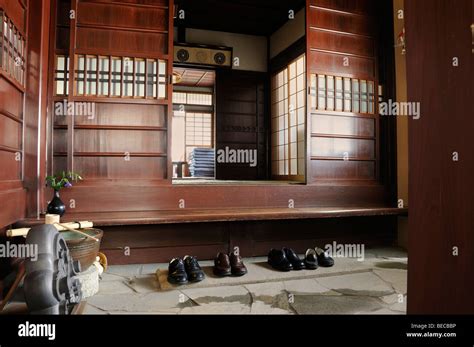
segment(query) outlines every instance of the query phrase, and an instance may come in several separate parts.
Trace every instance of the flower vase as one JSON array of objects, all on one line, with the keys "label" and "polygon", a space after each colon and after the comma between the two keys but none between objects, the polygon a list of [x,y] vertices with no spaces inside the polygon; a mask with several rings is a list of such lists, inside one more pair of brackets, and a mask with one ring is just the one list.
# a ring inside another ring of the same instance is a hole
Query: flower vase
[{"label": "flower vase", "polygon": [[55,189],[53,198],[49,203],[47,207],[47,213],[50,214],[56,214],[62,216],[63,216],[66,210],[66,206],[65,205],[60,198],[59,191]]}]

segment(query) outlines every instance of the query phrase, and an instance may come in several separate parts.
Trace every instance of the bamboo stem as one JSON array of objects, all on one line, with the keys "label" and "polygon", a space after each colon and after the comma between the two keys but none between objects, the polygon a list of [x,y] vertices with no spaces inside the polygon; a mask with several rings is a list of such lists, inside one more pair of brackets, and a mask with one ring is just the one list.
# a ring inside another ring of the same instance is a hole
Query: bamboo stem
[{"label": "bamboo stem", "polygon": [[[60,225],[55,223],[51,223],[58,231],[69,230],[64,227],[64,226],[68,226],[71,228],[84,228],[91,228],[93,227],[93,223],[88,221],[83,221],[79,222],[74,222],[64,223]],[[31,228],[18,228],[16,229],[8,229],[6,232],[6,236],[9,237],[26,236]]]},{"label": "bamboo stem", "polygon": [[71,228],[68,226],[64,224],[58,223],[54,223],[70,231],[75,232],[92,239],[96,241],[97,242],[99,242],[99,239],[96,238],[81,231]]}]

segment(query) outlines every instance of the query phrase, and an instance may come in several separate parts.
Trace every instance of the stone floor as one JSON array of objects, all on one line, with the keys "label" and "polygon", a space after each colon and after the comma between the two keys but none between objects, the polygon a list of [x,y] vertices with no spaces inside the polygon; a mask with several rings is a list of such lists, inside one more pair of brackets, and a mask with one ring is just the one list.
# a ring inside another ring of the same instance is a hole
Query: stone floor
[{"label": "stone floor", "polygon": [[365,259],[361,261],[349,258],[335,258],[335,266],[331,268],[321,268],[314,270],[293,271],[285,273],[275,271],[266,264],[266,258],[248,258],[244,259],[249,271],[247,275],[237,278],[232,277],[220,278],[213,277],[211,260],[199,262],[208,276],[203,282],[177,287],[169,284],[166,279],[168,264],[158,264],[111,266],[102,276],[99,293],[87,299],[85,314],[406,314],[407,264],[407,254],[396,247],[365,250]]}]

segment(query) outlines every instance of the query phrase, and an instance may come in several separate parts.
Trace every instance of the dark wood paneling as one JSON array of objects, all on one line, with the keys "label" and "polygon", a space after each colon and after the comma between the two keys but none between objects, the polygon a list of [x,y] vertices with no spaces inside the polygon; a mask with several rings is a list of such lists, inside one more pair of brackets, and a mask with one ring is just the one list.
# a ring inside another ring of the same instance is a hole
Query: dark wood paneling
[{"label": "dark wood paneling", "polygon": [[[103,156],[99,153],[95,153],[95,155],[86,157],[75,155],[75,170],[79,172],[89,179],[139,179],[152,178],[158,180],[166,178],[166,172],[167,162],[166,158],[154,157],[134,157],[132,152],[129,160],[125,160],[125,156],[121,153],[113,157]],[[117,206],[119,202],[116,200],[111,203]]]},{"label": "dark wood paneling", "polygon": [[67,150],[67,129],[58,129],[54,131],[54,135],[53,152],[55,153],[62,152],[66,152]]},{"label": "dark wood paneling", "polygon": [[[166,107],[163,105],[134,104],[124,102],[121,104],[96,102],[95,107],[94,116],[84,116],[78,115],[74,117],[75,122],[75,126],[87,125],[88,126],[127,126],[131,127],[138,126],[161,127],[167,127]],[[59,111],[54,120],[55,125],[67,125],[67,116],[61,115]]]},{"label": "dark wood paneling", "polygon": [[109,54],[126,55],[127,53],[133,56],[139,56],[142,54],[150,54],[162,52],[166,54],[168,50],[168,35],[160,33],[136,32],[91,28],[78,27],[77,31],[76,48],[85,51],[92,53],[97,52],[109,52]]},{"label": "dark wood paneling", "polygon": [[[377,86],[379,71],[378,59],[379,55],[378,42],[379,20],[373,14],[381,8],[375,0],[359,0],[355,1],[339,0],[308,0],[307,15],[307,56],[308,84],[311,74],[319,74],[370,80]],[[318,180],[358,180],[379,179],[377,168],[380,164],[379,145],[380,137],[378,115],[366,115],[347,112],[315,111],[315,105],[310,105],[310,111],[307,149],[310,163],[308,169],[308,183],[313,183]],[[382,11],[377,15],[383,18],[392,14]],[[384,54],[393,54],[388,49]],[[347,156],[349,160],[343,160]]]},{"label": "dark wood paneling", "polygon": [[71,1],[69,0],[56,0],[57,5],[56,8],[56,17],[53,19],[57,22],[56,23],[58,26],[69,27],[70,23],[70,19]]},{"label": "dark wood paneling", "polygon": [[168,16],[167,12],[167,8],[157,8],[120,6],[111,6],[106,3],[79,2],[78,7],[78,26],[90,25],[118,27],[125,29],[129,28],[133,30],[138,30],[143,29],[157,31],[167,31]]},{"label": "dark wood paneling", "polygon": [[7,113],[7,115],[10,115],[19,119],[23,119],[23,93],[1,76],[0,77],[0,114]]},{"label": "dark wood paneling", "polygon": [[368,37],[349,35],[345,33],[338,33],[323,31],[316,29],[310,29],[310,36],[309,40],[314,43],[313,48],[338,52],[363,56],[373,57],[375,53],[374,39]]},{"label": "dark wood paneling", "polygon": [[0,148],[0,161],[2,168],[0,171],[0,181],[21,180],[21,160],[17,160],[18,158],[15,152],[6,151]]},{"label": "dark wood paneling", "polygon": [[[473,22],[473,2],[469,0],[460,0],[455,3],[448,0],[405,1],[405,14],[407,41],[407,60],[408,100],[421,103],[421,119],[409,121],[409,184],[410,208],[409,229],[408,314],[474,314],[474,278],[473,274],[474,256],[473,246],[474,240],[474,161],[472,139],[474,129],[472,93],[474,85],[473,78],[472,40],[470,27]],[[459,152],[459,162],[452,161],[454,151]],[[459,66],[453,67],[453,57],[459,57]],[[458,255],[453,255],[453,247],[458,247]]]},{"label": "dark wood paneling", "polygon": [[[12,224],[25,217],[25,192],[23,188],[20,188],[12,190],[0,190],[0,201],[2,201],[2,208],[0,208],[0,217],[1,225],[6,226]],[[2,159],[0,159],[0,161],[4,166]]]},{"label": "dark wood paneling", "polygon": [[[344,76],[365,79],[369,79],[373,80],[375,77],[376,67],[374,58],[369,58],[359,57],[313,50],[310,55],[308,62],[311,73],[321,73],[334,74],[338,76]],[[344,58],[349,59],[349,65],[345,65]]]},{"label": "dark wood paneling", "polygon": [[216,179],[241,179],[245,180],[264,179],[267,172],[266,149],[266,124],[265,120],[266,108],[266,95],[265,91],[266,85],[265,74],[239,71],[227,71],[223,70],[217,72],[216,87],[216,150],[228,148],[233,149],[256,149],[258,158],[257,167],[250,167],[249,165],[216,163]]},{"label": "dark wood paneling", "polygon": [[[208,223],[183,223],[185,224],[159,225],[159,232],[156,225],[142,225],[128,226],[123,229],[111,226],[102,228],[105,233],[101,246],[104,249],[114,249],[123,248],[127,246],[132,247],[144,248],[149,247],[166,247],[189,246],[212,244],[221,244],[227,241],[227,223],[213,223],[212,228],[210,228]],[[200,237],[195,237],[197,233]]]},{"label": "dark wood paneling", "polygon": [[[243,100],[238,100],[239,97],[239,94],[232,93],[232,96],[236,98],[237,100],[225,99],[226,95],[224,94],[220,96],[220,99],[225,101],[219,108],[220,112],[231,117],[235,115],[240,114],[243,116],[255,117],[258,107],[257,103],[255,90],[245,90],[245,92],[253,96],[253,100],[246,101],[244,93]],[[234,93],[238,91],[234,89]]]},{"label": "dark wood paneling", "polygon": [[58,50],[68,50],[70,43],[70,33],[69,28],[59,27],[58,28],[56,34],[56,46]]},{"label": "dark wood paneling", "polygon": [[[141,181],[137,179],[125,183],[112,180],[109,182],[103,181],[100,186],[90,178],[72,188],[62,192],[65,201],[74,197],[76,204],[75,212],[106,211],[121,211],[126,212],[158,210],[176,210],[179,206],[180,199],[184,199],[186,209],[206,209],[239,208],[245,209],[260,208],[278,208],[288,207],[289,199],[293,200],[296,208],[311,207],[378,207],[385,206],[385,197],[383,187],[365,182],[355,185],[285,185],[278,184],[272,185],[239,185],[199,186],[187,185],[157,186],[155,182]],[[128,165],[133,165],[135,158]]]},{"label": "dark wood paneling", "polygon": [[113,130],[84,130],[76,129],[74,139],[75,143],[74,148],[76,152],[98,152],[143,153],[166,153],[166,132],[158,131]]},{"label": "dark wood paneling", "polygon": [[119,4],[123,6],[149,6],[164,7],[168,6],[168,0],[82,0],[82,2],[87,2],[108,3]]},{"label": "dark wood paneling", "polygon": [[211,245],[197,245],[185,247],[180,246],[174,247],[168,247],[164,248],[160,247],[134,248],[132,247],[129,251],[129,255],[125,255],[125,250],[121,249],[100,249],[106,256],[110,264],[120,265],[129,264],[165,263],[178,256],[183,257],[188,254],[195,256],[200,260],[208,259],[212,259],[220,252],[228,252],[228,244],[213,244]]},{"label": "dark wood paneling", "polygon": [[22,135],[22,124],[10,118],[0,115],[0,146],[5,146],[16,149],[21,149]]},{"label": "dark wood paneling", "polygon": [[[228,126],[220,128],[219,127],[219,131],[216,135],[216,140],[218,144],[218,149],[227,147],[235,149],[250,148],[258,148],[256,146],[258,134],[255,126],[247,127],[248,130],[244,131],[241,131],[242,127],[233,127]],[[253,119],[254,124],[256,119]],[[255,146],[250,146],[253,144]]]},{"label": "dark wood paneling", "polygon": [[311,160],[311,172],[315,175],[311,177],[312,180],[327,179],[335,179],[350,180],[357,176],[358,179],[375,180],[375,162],[371,161],[351,161],[329,160]]},{"label": "dark wood paneling", "polygon": [[321,7],[338,11],[343,11],[351,13],[366,15],[370,15],[374,13],[375,9],[373,5],[373,0],[336,0],[338,1],[330,0],[311,0],[310,3],[315,6]]},{"label": "dark wood paneling", "polygon": [[71,0],[56,0],[56,8],[54,20],[56,23],[55,41],[56,43],[55,48],[59,50],[68,51],[70,44],[70,24],[71,20],[70,18],[71,4]]},{"label": "dark wood paneling", "polygon": [[[348,12],[336,12],[320,7],[316,8],[311,6],[309,12],[309,22],[311,27],[322,28],[324,29],[347,33],[372,37],[374,36],[376,28],[373,21],[369,17],[358,15]],[[369,1],[366,6],[374,6],[374,1]],[[333,3],[338,1],[332,0]]]},{"label": "dark wood paneling", "polygon": [[55,172],[67,171],[67,158],[63,156],[53,156],[52,159],[53,163],[52,164],[52,172],[57,173]]},{"label": "dark wood paneling", "polygon": [[[221,116],[224,120],[225,124],[224,131],[232,131],[232,130],[236,131],[240,129],[243,132],[247,131],[256,127],[255,116],[254,114],[232,113],[227,113],[221,112]],[[260,117],[264,117],[261,114]],[[254,106],[256,105],[251,105]]]},{"label": "dark wood paneling", "polygon": [[[308,248],[320,247],[324,249],[327,244],[339,243],[354,244],[362,244],[366,247],[376,246],[379,247],[383,245],[393,246],[396,240],[396,217],[388,216],[380,216],[376,217],[352,217],[341,219],[293,220],[284,220],[277,223],[259,222],[241,223],[239,223],[242,229],[248,232],[252,241],[251,248],[251,252],[242,248],[243,255],[254,256],[259,256],[266,255],[271,248],[280,248],[283,246],[293,248],[297,253],[304,254]],[[350,234],[346,231],[350,229]]]}]

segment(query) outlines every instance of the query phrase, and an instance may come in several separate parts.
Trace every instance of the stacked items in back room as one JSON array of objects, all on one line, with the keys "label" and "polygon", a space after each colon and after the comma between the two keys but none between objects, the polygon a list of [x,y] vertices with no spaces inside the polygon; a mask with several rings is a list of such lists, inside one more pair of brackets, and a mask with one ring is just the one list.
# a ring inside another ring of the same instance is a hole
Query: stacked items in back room
[{"label": "stacked items in back room", "polygon": [[189,161],[190,168],[190,172],[192,177],[203,177],[214,178],[214,170],[215,156],[213,148],[194,148],[190,155],[190,163]]}]

